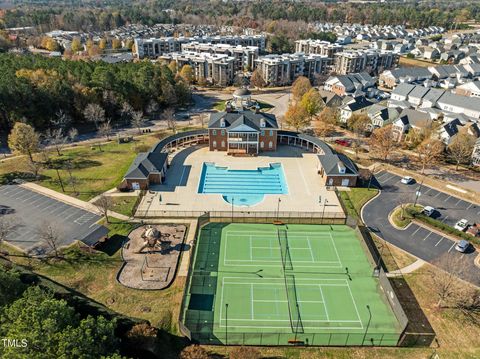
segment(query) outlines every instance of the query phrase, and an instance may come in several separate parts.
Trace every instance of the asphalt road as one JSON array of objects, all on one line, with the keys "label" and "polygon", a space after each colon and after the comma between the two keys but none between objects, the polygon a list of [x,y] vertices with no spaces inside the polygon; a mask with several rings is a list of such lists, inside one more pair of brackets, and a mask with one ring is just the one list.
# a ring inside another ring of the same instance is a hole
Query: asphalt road
[{"label": "asphalt road", "polygon": [[0,187],[0,215],[11,216],[15,216],[15,220],[18,224],[14,231],[7,236],[7,241],[13,245],[32,255],[42,255],[52,251],[39,236],[39,228],[48,223],[54,225],[61,239],[57,246],[65,246],[70,244],[76,240],[81,240],[99,226],[95,224],[100,218],[98,215],[35,192],[17,185],[5,185]]},{"label": "asphalt road", "polygon": [[[383,170],[375,175],[378,185],[381,190],[380,195],[370,202],[363,208],[362,217],[365,224],[375,233],[388,242],[424,260],[440,267],[480,287],[480,269],[474,265],[474,260],[478,253],[471,246],[469,253],[460,253],[454,250],[456,242],[415,224],[411,224],[404,230],[398,230],[391,225],[388,219],[388,214],[396,207],[403,203],[412,203],[415,199],[415,193],[420,184],[405,185],[400,182],[401,177]],[[459,218],[465,218],[472,222],[479,221],[480,207],[446,193],[440,192],[427,186],[422,186],[421,193],[418,203],[422,205],[428,205],[438,208],[440,215],[438,219],[453,226]]]}]

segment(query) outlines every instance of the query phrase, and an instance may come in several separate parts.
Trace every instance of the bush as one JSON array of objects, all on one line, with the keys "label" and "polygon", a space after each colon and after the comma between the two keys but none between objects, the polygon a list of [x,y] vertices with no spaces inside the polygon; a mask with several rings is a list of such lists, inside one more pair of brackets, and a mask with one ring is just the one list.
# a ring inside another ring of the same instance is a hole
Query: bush
[{"label": "bush", "polygon": [[208,355],[207,351],[198,345],[191,345],[182,350],[182,351],[180,355],[180,359],[209,359],[209,355]]}]

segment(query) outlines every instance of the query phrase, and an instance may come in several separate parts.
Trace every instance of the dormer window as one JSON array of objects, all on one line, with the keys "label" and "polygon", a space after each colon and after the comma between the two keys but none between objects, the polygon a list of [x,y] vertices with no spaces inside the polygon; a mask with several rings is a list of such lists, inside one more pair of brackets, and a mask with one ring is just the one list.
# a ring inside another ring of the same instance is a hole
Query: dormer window
[{"label": "dormer window", "polygon": [[340,174],[344,174],[346,173],[346,169],[345,165],[341,162],[338,162],[337,167],[338,165],[338,170]]},{"label": "dormer window", "polygon": [[264,128],[265,126],[266,128],[266,123],[264,119],[261,119],[260,122],[260,127]]},{"label": "dormer window", "polygon": [[221,118],[220,127],[224,128],[225,126],[225,121],[226,120],[222,119]]}]

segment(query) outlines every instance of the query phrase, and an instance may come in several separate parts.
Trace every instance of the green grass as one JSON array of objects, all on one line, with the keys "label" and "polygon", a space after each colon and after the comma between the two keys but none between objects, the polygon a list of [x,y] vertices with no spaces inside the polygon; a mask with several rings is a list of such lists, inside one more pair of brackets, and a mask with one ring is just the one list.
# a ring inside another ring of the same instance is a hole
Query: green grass
[{"label": "green grass", "polygon": [[401,228],[405,228],[409,224],[410,224],[415,215],[412,214],[419,214],[423,207],[417,204],[413,209],[413,204],[409,204],[404,206],[402,215],[402,208],[398,207],[393,210],[390,217],[392,221],[397,227]]},{"label": "green grass", "polygon": [[[98,146],[79,146],[63,150],[60,157],[54,151],[50,152],[50,165],[45,165],[36,183],[62,193],[61,185],[54,167],[58,167],[61,179],[64,185],[65,193],[84,200],[89,200],[99,194],[115,187],[120,183],[124,175],[138,152],[146,151],[165,134],[143,136],[131,143],[119,144],[114,141],[102,145],[100,150]],[[0,163],[0,183],[5,182],[17,177],[29,178],[29,171],[26,157],[19,157],[14,159],[5,160]],[[74,187],[69,181],[70,175],[67,169],[70,161],[72,165],[71,175],[77,182]],[[35,159],[40,162],[45,162],[38,154]]]},{"label": "green grass", "polygon": [[360,218],[361,209],[365,203],[378,194],[378,190],[373,188],[370,189],[366,188],[351,188],[350,191],[343,191],[339,192],[341,200],[347,210],[347,214],[355,218]]},{"label": "green grass", "polygon": [[[195,330],[197,321],[202,320],[203,335],[209,327],[212,335],[221,342],[230,344],[287,345],[293,334],[300,328],[297,339],[313,345],[361,345],[368,317],[367,303],[375,314],[375,318],[371,321],[367,340],[377,345],[395,345],[399,337],[398,324],[392,311],[378,290],[378,281],[371,276],[372,268],[354,231],[345,225],[288,225],[288,229],[265,224],[231,224],[220,223],[204,226],[197,246],[192,283],[197,283],[189,289],[191,295],[185,315],[185,323],[192,331],[193,337],[200,335]],[[281,246],[277,237],[277,228],[286,229],[285,247]],[[206,297],[213,298],[214,305],[205,303]],[[230,335],[225,335],[225,326],[228,322]],[[285,258],[285,271],[281,264]],[[228,317],[225,311],[228,303]],[[348,267],[348,276],[344,267]]]},{"label": "green grass", "polygon": [[115,212],[126,215],[127,216],[132,216],[133,214],[133,209],[138,198],[137,196],[125,196],[115,197],[111,197],[113,204],[113,208],[111,209]]}]

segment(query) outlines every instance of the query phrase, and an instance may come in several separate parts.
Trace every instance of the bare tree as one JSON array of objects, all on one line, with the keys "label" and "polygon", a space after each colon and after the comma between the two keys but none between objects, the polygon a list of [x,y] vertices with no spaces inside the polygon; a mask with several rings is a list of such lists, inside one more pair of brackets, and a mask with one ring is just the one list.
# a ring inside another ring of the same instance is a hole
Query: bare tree
[{"label": "bare tree", "polygon": [[54,252],[55,259],[59,257],[59,246],[63,237],[59,230],[57,225],[51,222],[45,221],[39,225],[37,230],[39,237],[47,246],[50,250]]},{"label": "bare tree", "polygon": [[41,162],[38,162],[28,159],[26,163],[28,169],[34,176],[34,178],[38,178],[39,176],[40,171],[42,170],[43,166]]},{"label": "bare tree", "polygon": [[56,129],[48,129],[45,133],[45,138],[48,144],[52,146],[56,149],[58,156],[61,156],[61,151],[63,147],[67,141],[67,137],[63,134],[64,130],[60,128]]},{"label": "bare tree", "polygon": [[380,128],[374,130],[369,140],[372,151],[378,153],[385,162],[388,158],[388,157],[398,145],[398,143],[395,139],[394,135],[392,131],[392,127],[393,126],[390,125]]},{"label": "bare tree", "polygon": [[106,222],[110,224],[108,216],[110,210],[111,211],[113,207],[113,202],[110,196],[101,195],[95,202],[95,205],[105,218]]},{"label": "bare tree", "polygon": [[144,116],[142,111],[136,111],[132,113],[130,122],[133,127],[137,128],[139,135],[141,132],[141,128],[145,123],[145,121]]},{"label": "bare tree", "polygon": [[126,124],[130,122],[132,114],[134,111],[133,107],[127,102],[124,102],[122,105],[121,111],[120,111],[122,119],[123,119],[124,123],[126,123]]},{"label": "bare tree", "polygon": [[177,126],[177,122],[175,116],[174,117],[175,111],[171,108],[167,108],[162,112],[161,119],[161,120],[166,121],[168,129],[172,130],[173,133],[176,133]]},{"label": "bare tree", "polygon": [[89,121],[93,123],[97,129],[99,128],[99,124],[105,121],[105,111],[100,105],[93,103],[89,104],[88,104],[83,112],[84,117]]},{"label": "bare tree", "polygon": [[71,128],[68,133],[68,138],[70,142],[74,142],[78,135],[78,130],[75,128]]},{"label": "bare tree", "polygon": [[100,125],[98,129],[100,136],[105,137],[106,137],[108,141],[110,140],[110,136],[112,132],[111,121],[109,120],[107,120]]},{"label": "bare tree", "polygon": [[58,110],[55,115],[55,119],[51,121],[54,125],[56,127],[64,132],[65,132],[68,127],[69,127],[71,122],[72,122],[72,118],[66,113],[62,110]]},{"label": "bare tree", "polygon": [[79,193],[77,193],[77,189],[78,179],[73,174],[74,165],[72,161],[70,159],[66,164],[66,169],[69,176],[68,180],[68,184],[72,186],[73,192],[75,195]]},{"label": "bare tree", "polygon": [[418,160],[422,167],[421,170],[421,174],[423,175],[427,165],[435,163],[443,152],[444,150],[444,144],[440,140],[428,138],[421,143],[416,149]]}]

